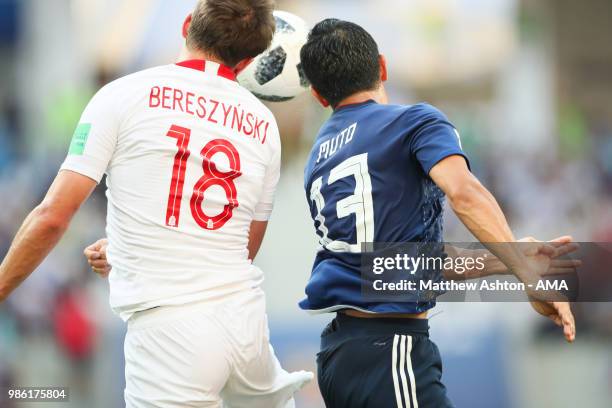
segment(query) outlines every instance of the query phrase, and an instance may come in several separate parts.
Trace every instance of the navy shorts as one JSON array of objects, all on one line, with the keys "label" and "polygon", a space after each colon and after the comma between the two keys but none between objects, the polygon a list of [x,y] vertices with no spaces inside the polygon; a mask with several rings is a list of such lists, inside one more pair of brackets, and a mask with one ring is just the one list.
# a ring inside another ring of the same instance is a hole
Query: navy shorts
[{"label": "navy shorts", "polygon": [[427,319],[384,318],[370,319],[353,317],[340,313],[326,328],[321,335],[321,350],[317,357],[319,386],[327,408],[441,408],[454,407],[446,395],[446,387],[441,383],[442,365],[438,347],[429,339]]}]

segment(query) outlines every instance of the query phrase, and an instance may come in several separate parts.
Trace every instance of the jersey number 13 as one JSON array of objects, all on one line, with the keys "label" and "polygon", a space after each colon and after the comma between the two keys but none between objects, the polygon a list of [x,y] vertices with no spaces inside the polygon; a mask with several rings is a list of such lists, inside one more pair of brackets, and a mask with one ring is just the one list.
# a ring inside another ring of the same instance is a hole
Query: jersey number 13
[{"label": "jersey number 13", "polygon": [[373,242],[374,238],[374,214],[371,177],[368,170],[367,153],[363,153],[349,158],[331,170],[328,179],[328,186],[343,178],[354,177],[355,181],[355,187],[354,194],[338,201],[336,205],[337,218],[343,218],[355,213],[356,225],[356,243],[352,244],[339,240],[333,240],[328,237],[329,230],[325,224],[325,218],[322,213],[325,203],[321,190],[323,185],[323,176],[317,179],[311,184],[310,197],[315,205],[317,213],[314,219],[319,222],[318,230],[321,234],[321,243],[326,249],[337,252],[361,252],[362,243]]}]

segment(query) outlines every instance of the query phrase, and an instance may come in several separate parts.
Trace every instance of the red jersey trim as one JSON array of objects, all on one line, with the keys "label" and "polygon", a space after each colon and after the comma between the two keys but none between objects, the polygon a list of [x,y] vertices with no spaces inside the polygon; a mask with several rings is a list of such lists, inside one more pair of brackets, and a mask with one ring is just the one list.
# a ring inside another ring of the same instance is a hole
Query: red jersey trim
[{"label": "red jersey trim", "polygon": [[[206,60],[187,60],[183,61],[177,63],[176,65],[200,71],[206,71]],[[219,64],[219,69],[218,67],[217,75],[236,82],[236,76],[233,70],[225,65]]]}]

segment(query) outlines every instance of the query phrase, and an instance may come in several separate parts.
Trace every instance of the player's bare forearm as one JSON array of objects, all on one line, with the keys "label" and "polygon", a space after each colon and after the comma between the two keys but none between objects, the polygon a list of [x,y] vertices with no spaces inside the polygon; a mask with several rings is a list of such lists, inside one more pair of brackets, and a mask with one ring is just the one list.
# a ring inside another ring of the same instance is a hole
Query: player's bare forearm
[{"label": "player's bare forearm", "polygon": [[471,263],[468,267],[466,266],[464,271],[460,273],[453,269],[444,269],[443,273],[445,280],[454,280],[458,281],[463,280],[477,279],[493,275],[507,273],[508,270],[502,262],[489,251],[485,249],[476,250],[460,249],[447,245],[445,247],[445,251],[450,258],[462,257],[472,259],[482,259],[483,261],[484,267],[480,267],[475,263]]},{"label": "player's bare forearm", "polygon": [[248,249],[249,253],[249,259],[254,260],[258,253],[264,238],[268,223],[267,221],[252,221],[250,228],[249,235]]},{"label": "player's bare forearm", "polygon": [[91,193],[96,184],[94,181],[78,174],[64,171],[58,175],[42,203],[30,213],[19,230],[5,258],[0,266],[0,301],[5,300],[15,288],[25,280],[42,262],[59,241],[68,227],[70,221],[82,203]]},{"label": "player's bare forearm", "polygon": [[[478,260],[479,262],[464,263],[462,272],[460,273],[453,269],[446,269],[443,271],[445,279],[450,280],[462,280],[477,279],[497,275],[507,275],[512,273],[502,261],[489,251],[485,249],[472,250],[460,248],[446,244],[445,251],[450,258],[460,257],[466,259]],[[583,263],[578,259],[567,259],[565,256],[579,250],[579,245],[574,243],[571,236],[561,236],[548,241],[555,252],[547,255],[551,258],[549,268],[542,272],[542,276],[553,275],[575,274],[577,268]],[[526,256],[533,256],[538,248],[528,244],[533,243],[542,242],[530,237],[526,237],[517,241],[524,243],[520,247],[523,252]]]},{"label": "player's bare forearm", "polygon": [[469,170],[464,159],[459,156],[450,156],[442,161],[432,168],[430,175],[434,181],[446,194],[452,208],[458,217],[476,238],[481,242],[522,281],[531,283],[535,277],[529,273],[529,269],[526,265],[524,256],[517,246],[505,244],[514,242],[515,238],[500,207],[492,195]]},{"label": "player's bare forearm", "polygon": [[18,232],[8,253],[0,267],[0,301],[4,300],[12,291],[28,277],[33,270],[37,268],[60,239],[65,231],[67,226],[55,218],[49,213],[49,209],[40,206],[33,210],[26,219]]},{"label": "player's bare forearm", "polygon": [[[479,241],[485,245],[503,264],[523,282],[529,284],[534,284],[538,277],[527,265],[525,257],[521,250],[520,246],[511,244],[516,240],[501,209],[493,197],[479,181],[473,176],[473,180],[468,182],[467,188],[457,196],[450,199],[451,206],[459,218]],[[500,266],[492,259],[490,267],[492,271],[494,264],[498,270]]]},{"label": "player's bare forearm", "polygon": [[[451,206],[459,218],[476,237],[482,243],[521,281],[534,287],[543,268],[547,270],[549,262],[533,255],[529,261],[518,245],[509,244],[515,240],[502,211],[494,198],[470,172],[464,159],[459,156],[450,156],[440,162],[431,169],[430,176],[434,181],[445,193],[449,199]],[[557,302],[541,301],[537,299],[532,290],[528,290],[532,305],[537,312],[548,317],[564,329],[564,334],[567,340],[571,342],[575,337],[575,322],[569,305],[566,301]],[[554,256],[554,248],[543,244],[538,250],[550,258]]]}]

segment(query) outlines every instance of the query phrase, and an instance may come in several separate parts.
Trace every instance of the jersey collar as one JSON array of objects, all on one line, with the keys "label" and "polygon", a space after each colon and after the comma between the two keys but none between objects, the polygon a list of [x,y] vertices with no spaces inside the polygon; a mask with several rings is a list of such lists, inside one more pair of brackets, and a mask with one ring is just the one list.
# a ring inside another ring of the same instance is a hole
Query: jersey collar
[{"label": "jersey collar", "polygon": [[347,104],[341,106],[334,109],[334,113],[335,112],[341,111],[348,108],[358,107],[371,104],[375,104],[376,102],[375,100],[371,99],[365,101],[357,103]]},{"label": "jersey collar", "polygon": [[183,67],[192,69],[208,73],[212,73],[227,79],[234,81],[236,81],[236,76],[233,70],[226,66],[212,61],[200,60],[194,59],[196,60],[189,60],[178,62],[176,65]]}]

